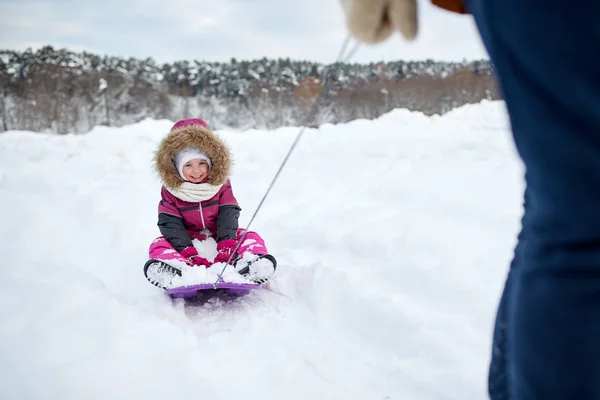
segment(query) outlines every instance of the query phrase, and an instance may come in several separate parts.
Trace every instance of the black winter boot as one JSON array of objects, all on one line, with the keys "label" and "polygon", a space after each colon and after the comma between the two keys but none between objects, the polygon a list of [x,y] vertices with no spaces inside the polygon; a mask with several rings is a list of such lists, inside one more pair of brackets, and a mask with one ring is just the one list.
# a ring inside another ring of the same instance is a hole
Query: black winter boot
[{"label": "black winter boot", "polygon": [[271,254],[265,254],[261,255],[257,255],[255,259],[247,261],[243,258],[237,259],[234,265],[238,273],[250,280],[256,283],[261,284],[265,283],[275,272],[277,265],[276,259]]}]

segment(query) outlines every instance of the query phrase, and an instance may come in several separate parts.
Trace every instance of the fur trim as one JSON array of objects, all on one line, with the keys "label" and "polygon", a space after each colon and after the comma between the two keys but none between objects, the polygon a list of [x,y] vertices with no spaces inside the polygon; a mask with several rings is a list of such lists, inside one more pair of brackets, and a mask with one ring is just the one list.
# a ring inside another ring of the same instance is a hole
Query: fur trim
[{"label": "fur trim", "polygon": [[172,159],[176,153],[190,146],[199,148],[208,155],[212,163],[212,167],[209,172],[207,181],[205,183],[212,185],[221,185],[226,182],[229,177],[232,164],[230,150],[224,141],[209,129],[205,127],[197,125],[192,125],[172,130],[160,143],[155,155],[154,160],[155,168],[164,186],[168,188],[179,188],[184,181],[179,174],[174,164]]}]

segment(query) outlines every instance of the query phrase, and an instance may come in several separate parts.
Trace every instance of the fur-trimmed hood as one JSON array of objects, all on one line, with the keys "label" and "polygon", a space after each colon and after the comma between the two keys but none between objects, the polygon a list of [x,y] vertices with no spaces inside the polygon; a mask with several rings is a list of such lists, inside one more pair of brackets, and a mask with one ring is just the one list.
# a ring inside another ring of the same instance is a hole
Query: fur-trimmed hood
[{"label": "fur-trimmed hood", "polygon": [[195,147],[207,154],[212,163],[212,168],[210,169],[206,183],[213,185],[220,185],[226,182],[229,177],[232,164],[230,150],[224,141],[208,128],[206,123],[201,120],[184,120],[176,123],[168,134],[160,143],[154,158],[155,168],[160,177],[164,186],[168,188],[178,188],[185,182],[180,176],[173,162],[173,158],[176,153],[188,147]]}]

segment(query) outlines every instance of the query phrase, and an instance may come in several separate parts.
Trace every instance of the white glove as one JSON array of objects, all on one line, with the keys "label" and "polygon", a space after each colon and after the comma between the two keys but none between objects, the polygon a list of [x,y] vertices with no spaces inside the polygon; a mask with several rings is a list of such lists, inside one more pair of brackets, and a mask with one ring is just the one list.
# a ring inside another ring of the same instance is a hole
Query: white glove
[{"label": "white glove", "polygon": [[418,17],[417,0],[340,0],[346,16],[346,21],[347,27],[351,34],[358,40],[370,44],[375,44],[384,41],[395,31],[399,31],[402,36],[408,40],[413,40],[416,36],[418,29]]}]

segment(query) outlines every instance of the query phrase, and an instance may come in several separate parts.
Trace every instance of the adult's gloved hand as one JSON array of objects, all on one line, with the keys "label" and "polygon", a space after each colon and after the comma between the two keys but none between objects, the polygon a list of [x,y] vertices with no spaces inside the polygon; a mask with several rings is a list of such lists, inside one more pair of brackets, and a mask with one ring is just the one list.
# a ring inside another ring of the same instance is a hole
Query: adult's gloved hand
[{"label": "adult's gloved hand", "polygon": [[235,257],[232,256],[232,255],[237,243],[234,239],[227,239],[229,240],[224,240],[218,243],[217,246],[218,253],[214,261],[215,263],[220,262],[228,262],[231,256],[231,261],[234,261]]},{"label": "adult's gloved hand", "polygon": [[[397,30],[406,40],[413,40],[417,35],[419,26],[418,21],[418,11],[417,0],[340,0],[346,16],[346,25],[352,35],[358,40],[368,44],[376,44],[384,41]],[[464,4],[464,0],[431,0],[432,4],[443,9],[460,14],[468,14]]]},{"label": "adult's gloved hand", "polygon": [[416,36],[418,29],[418,15],[417,0],[340,0],[343,9],[346,17],[346,24],[348,29],[353,36],[360,41],[370,44],[378,43],[387,39],[395,31],[399,31],[404,38],[408,40],[413,40]]}]

